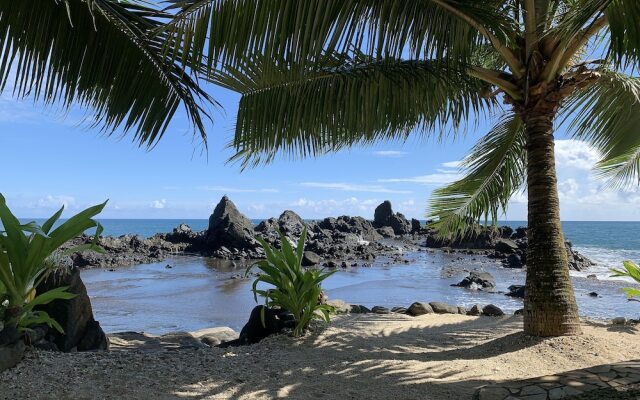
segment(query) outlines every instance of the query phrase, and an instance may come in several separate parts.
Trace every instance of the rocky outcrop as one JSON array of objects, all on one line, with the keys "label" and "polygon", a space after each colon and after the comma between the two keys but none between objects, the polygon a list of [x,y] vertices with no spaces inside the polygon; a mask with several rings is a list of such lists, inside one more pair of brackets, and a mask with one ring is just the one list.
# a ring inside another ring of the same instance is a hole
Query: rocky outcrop
[{"label": "rocky outcrop", "polygon": [[67,286],[67,291],[77,295],[73,299],[67,300],[60,299],[44,305],[37,306],[36,309],[47,312],[49,316],[59,323],[63,329],[63,333],[51,328],[34,345],[38,346],[40,343],[43,347],[52,348],[49,344],[40,342],[53,343],[61,351],[67,352],[74,351],[107,350],[109,345],[108,339],[98,323],[94,318],[90,301],[86,288],[80,277],[80,271],[76,268],[59,268],[51,273],[36,289],[36,293],[44,293],[52,289]]},{"label": "rocky outcrop", "polygon": [[451,286],[463,287],[469,289],[494,289],[496,286],[495,280],[492,275],[486,272],[479,272],[473,271],[460,282]]},{"label": "rocky outcrop", "polygon": [[227,196],[223,196],[210,217],[205,239],[208,250],[212,252],[222,247],[243,249],[256,247],[256,242],[254,238],[254,227],[251,221],[238,210],[233,202],[231,202]]},{"label": "rocky outcrop", "polygon": [[352,233],[357,235],[367,241],[375,241],[381,239],[382,237],[376,230],[372,223],[361,217],[341,216],[337,218],[326,218],[318,222],[317,224],[320,229],[331,231],[337,231],[345,233]]},{"label": "rocky outcrop", "polygon": [[373,226],[377,228],[391,227],[396,235],[404,235],[412,232],[412,226],[402,213],[393,213],[392,207],[390,201],[384,201],[375,209],[374,216]]},{"label": "rocky outcrop", "polygon": [[287,210],[282,213],[278,219],[278,226],[281,232],[286,236],[291,238],[295,240],[301,236],[303,229],[308,226],[299,215],[292,211]]},{"label": "rocky outcrop", "polygon": [[[528,245],[527,228],[521,227],[514,230],[510,227],[482,227],[477,225],[461,238],[449,239],[439,237],[431,230],[426,238],[426,247],[477,250],[489,251],[488,255],[493,258],[500,259],[505,267],[512,268],[521,268],[526,267],[526,256]],[[593,265],[591,261],[573,249],[570,242],[565,242],[570,270],[581,271]]]}]

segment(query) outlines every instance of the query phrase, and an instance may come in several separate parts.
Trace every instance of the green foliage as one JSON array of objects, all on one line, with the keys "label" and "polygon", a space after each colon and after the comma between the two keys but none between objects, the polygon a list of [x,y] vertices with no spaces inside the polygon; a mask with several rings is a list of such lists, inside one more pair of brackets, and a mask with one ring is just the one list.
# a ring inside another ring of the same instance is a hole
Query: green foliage
[{"label": "green foliage", "polygon": [[[8,207],[4,198],[0,193],[0,220],[4,230],[0,232],[0,306],[4,325],[15,326],[25,329],[34,324],[45,323],[62,332],[62,327],[44,312],[34,310],[34,306],[47,304],[56,299],[69,299],[76,296],[67,292],[65,287],[58,288],[42,293],[36,293],[36,287],[58,266],[55,261],[57,257],[88,249],[101,251],[96,242],[102,230],[101,224],[91,219],[101,212],[106,203],[90,207],[55,227],[63,211],[64,206],[42,225],[32,222],[22,225]],[[71,239],[94,227],[96,231],[95,237],[92,243],[60,251],[60,247]]]},{"label": "green foliage", "polygon": [[435,225],[440,236],[460,236],[469,228],[469,221],[478,222],[482,217],[497,221],[500,210],[506,210],[510,198],[524,184],[526,173],[526,153],[524,125],[518,114],[508,114],[473,148],[462,164],[466,172],[464,177],[448,185],[433,192],[428,213],[430,217],[439,217]]},{"label": "green foliage", "polygon": [[[307,233],[305,228],[299,240],[295,249],[290,244],[288,238],[280,233],[281,249],[275,249],[260,237],[256,237],[266,252],[266,259],[259,261],[247,269],[247,274],[255,265],[261,272],[254,282],[252,289],[256,303],[258,296],[264,297],[266,307],[278,306],[292,313],[294,317],[296,325],[292,333],[296,337],[302,335],[312,320],[321,319],[329,322],[330,318],[329,314],[332,310],[331,306],[318,303],[322,293],[321,283],[336,271],[324,273],[320,270],[314,269],[302,269],[302,264],[304,245]],[[264,283],[274,287],[262,290],[257,288],[259,283]]]},{"label": "green foliage", "polygon": [[[623,261],[624,270],[618,269],[611,269],[612,274],[611,277],[629,277],[635,280],[640,285],[640,268],[637,264],[630,261]],[[640,289],[634,288],[625,288],[621,290],[623,290],[629,298],[636,297],[640,297]]]},{"label": "green foliage", "polygon": [[600,79],[591,86],[574,94],[564,107],[563,112],[565,118],[573,118],[569,128],[574,137],[590,142],[601,153],[602,157],[597,166],[599,174],[607,180],[608,184],[614,187],[619,187],[628,185],[633,186],[640,182],[640,137],[637,133],[640,122],[640,78],[604,70]]},{"label": "green foliage", "polygon": [[177,110],[182,106],[201,138],[206,139],[204,124],[208,115],[202,105],[211,103],[211,99],[181,67],[163,54],[162,48],[167,35],[151,35],[161,24],[163,14],[149,7],[150,3],[141,1],[93,0],[20,0],[22,1],[0,1],[0,92],[6,91],[18,98],[24,97],[54,105],[65,112],[75,104],[87,109],[87,120],[92,125],[98,125],[107,133],[133,131],[135,141],[142,145],[152,146],[160,139]]}]

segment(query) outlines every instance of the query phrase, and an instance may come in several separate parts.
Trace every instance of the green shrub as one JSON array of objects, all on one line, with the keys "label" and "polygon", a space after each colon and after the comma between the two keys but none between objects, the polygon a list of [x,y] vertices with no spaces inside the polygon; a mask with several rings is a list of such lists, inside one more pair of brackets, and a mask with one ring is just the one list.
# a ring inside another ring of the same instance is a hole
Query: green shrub
[{"label": "green shrub", "polygon": [[[611,269],[612,274],[611,277],[622,277],[620,276],[630,277],[640,284],[640,267],[636,264],[631,261],[624,261],[623,263],[625,270],[615,269]],[[636,297],[640,297],[640,289],[634,288],[624,288],[622,289],[629,298]]]},{"label": "green shrub", "polygon": [[[66,291],[67,287],[61,287],[42,293],[36,293],[36,287],[58,266],[54,258],[89,249],[101,251],[96,242],[102,230],[102,226],[91,218],[101,212],[107,202],[91,207],[70,218],[54,229],[63,211],[63,207],[43,224],[39,225],[34,222],[21,224],[8,208],[4,197],[0,193],[0,220],[4,230],[0,230],[0,314],[3,326],[16,327],[23,331],[35,324],[45,323],[62,332],[62,327],[45,312],[33,310],[35,306],[46,304],[57,299],[70,299],[76,296]],[[94,227],[96,231],[94,239],[91,243],[61,251],[60,247],[71,239]]]},{"label": "green shrub", "polygon": [[[258,296],[264,297],[266,307],[277,306],[292,313],[295,321],[295,327],[291,335],[296,337],[302,335],[312,320],[319,319],[329,322],[332,307],[319,302],[322,292],[321,283],[336,271],[324,273],[320,270],[311,268],[306,270],[302,268],[303,251],[307,233],[305,227],[297,244],[298,248],[294,249],[285,236],[280,234],[282,246],[280,250],[273,248],[262,237],[257,237],[266,254],[266,259],[257,262],[247,269],[247,275],[254,266],[259,268],[261,272],[253,283],[252,289],[256,303]],[[265,290],[258,290],[257,285],[261,282],[274,286]]]}]

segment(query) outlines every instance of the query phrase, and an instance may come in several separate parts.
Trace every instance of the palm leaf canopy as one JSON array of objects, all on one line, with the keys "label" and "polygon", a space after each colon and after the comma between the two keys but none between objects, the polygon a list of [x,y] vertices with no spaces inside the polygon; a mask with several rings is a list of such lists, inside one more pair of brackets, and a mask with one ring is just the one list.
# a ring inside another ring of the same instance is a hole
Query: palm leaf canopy
[{"label": "palm leaf canopy", "polygon": [[88,110],[86,118],[91,124],[100,126],[108,135],[120,128],[123,132],[132,132],[135,141],[142,145],[152,146],[160,139],[178,109],[183,106],[195,130],[202,138],[206,139],[204,123],[208,117],[207,108],[213,101],[178,64],[166,56],[162,51],[167,35],[149,35],[160,27],[167,16],[141,3],[110,0],[1,0],[0,8],[0,90],[10,92],[17,98],[29,98],[66,109],[76,104]]},{"label": "palm leaf canopy", "polygon": [[[412,134],[440,139],[453,135],[486,115],[502,115],[464,161],[465,177],[434,193],[428,216],[438,217],[444,230],[457,231],[470,219],[497,218],[515,192],[522,189],[526,163],[523,111],[540,101],[539,93],[549,94],[560,106],[560,113],[568,120],[571,134],[594,145],[602,153],[601,172],[618,184],[638,183],[640,167],[640,137],[635,130],[640,109],[638,78],[633,75],[640,65],[640,3],[636,0],[493,0],[473,1],[445,0],[170,0],[170,8],[177,16],[161,30],[172,38],[164,48],[167,55],[212,81],[242,94],[232,146],[245,166],[273,160],[279,153],[300,158],[381,140],[405,140]],[[497,108],[501,101],[507,107]]]}]

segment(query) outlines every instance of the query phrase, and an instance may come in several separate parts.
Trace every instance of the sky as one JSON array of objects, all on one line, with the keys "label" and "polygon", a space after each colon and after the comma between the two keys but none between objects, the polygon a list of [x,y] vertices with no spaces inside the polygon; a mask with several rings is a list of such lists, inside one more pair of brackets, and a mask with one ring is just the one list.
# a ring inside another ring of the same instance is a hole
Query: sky
[{"label": "sky", "polygon": [[[381,143],[375,147],[355,148],[315,159],[297,160],[280,159],[270,165],[242,171],[239,165],[225,162],[234,153],[225,146],[232,137],[239,95],[219,88],[211,88],[210,92],[225,110],[213,113],[214,123],[208,126],[209,150],[204,154],[200,142],[194,139],[184,114],[180,112],[159,144],[151,152],[140,148],[128,137],[106,136],[82,123],[82,112],[77,109],[63,115],[57,110],[29,101],[14,100],[7,91],[0,96],[0,148],[3,170],[0,176],[0,190],[16,215],[23,218],[44,218],[65,204],[67,216],[89,206],[110,199],[101,218],[208,218],[216,204],[225,193],[250,219],[277,216],[287,208],[306,218],[321,218],[329,216],[354,215],[372,218],[375,207],[384,200],[391,200],[394,209],[409,217],[424,218],[430,193],[435,189],[459,177],[458,163],[481,135],[489,130],[492,121],[483,121],[458,141],[442,143],[413,139],[405,143]],[[595,179],[592,169],[598,154],[583,142],[571,140],[561,128],[555,137],[562,220],[640,220],[640,189],[605,190],[603,183]],[[526,220],[526,196],[517,193],[503,220]]]}]

